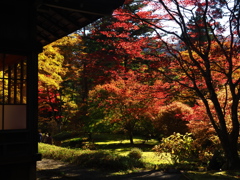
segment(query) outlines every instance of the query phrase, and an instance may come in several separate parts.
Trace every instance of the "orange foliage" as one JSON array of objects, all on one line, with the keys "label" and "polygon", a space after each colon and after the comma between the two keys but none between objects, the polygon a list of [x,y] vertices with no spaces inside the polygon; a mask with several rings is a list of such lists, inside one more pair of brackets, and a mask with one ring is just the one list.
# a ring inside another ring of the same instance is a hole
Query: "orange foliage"
[{"label": "orange foliage", "polygon": [[187,117],[193,113],[193,112],[192,108],[180,102],[174,102],[170,104],[165,106],[162,106],[157,116],[152,119],[154,120],[152,120],[156,130],[161,134],[164,136],[169,136],[175,132],[175,133],[179,133],[184,134],[187,132],[188,132],[188,126],[187,128],[188,121],[186,121],[186,117]]}]

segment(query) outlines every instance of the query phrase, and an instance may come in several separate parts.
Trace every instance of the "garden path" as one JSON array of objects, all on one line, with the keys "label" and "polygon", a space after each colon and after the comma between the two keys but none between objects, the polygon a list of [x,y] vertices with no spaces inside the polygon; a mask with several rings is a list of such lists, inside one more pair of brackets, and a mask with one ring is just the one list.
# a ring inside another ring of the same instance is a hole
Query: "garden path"
[{"label": "garden path", "polygon": [[53,179],[62,180],[112,180],[154,180],[159,179],[159,180],[163,179],[168,180],[186,180],[186,178],[180,173],[166,173],[159,171],[154,170],[152,171],[147,171],[125,175],[113,176],[107,176],[107,172],[92,170],[86,169],[82,169],[77,166],[72,165],[70,164],[55,160],[49,159],[42,159],[42,161],[37,162],[37,180],[49,180]]}]

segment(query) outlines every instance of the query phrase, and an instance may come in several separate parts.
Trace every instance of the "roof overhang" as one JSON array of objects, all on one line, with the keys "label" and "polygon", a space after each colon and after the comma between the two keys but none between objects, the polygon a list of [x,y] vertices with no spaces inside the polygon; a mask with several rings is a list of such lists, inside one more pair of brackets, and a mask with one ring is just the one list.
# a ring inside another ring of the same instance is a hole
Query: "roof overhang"
[{"label": "roof overhang", "polygon": [[16,54],[33,51],[34,49],[39,52],[41,51],[42,47],[52,42],[78,30],[106,15],[111,15],[113,11],[123,4],[125,0],[0,0],[0,21],[1,25],[0,32],[0,53],[14,53]]},{"label": "roof overhang", "polygon": [[104,16],[112,14],[113,10],[117,8],[123,4],[125,0],[42,0],[37,6],[37,40],[41,45],[45,45],[50,43],[77,30],[78,30],[87,25]]}]

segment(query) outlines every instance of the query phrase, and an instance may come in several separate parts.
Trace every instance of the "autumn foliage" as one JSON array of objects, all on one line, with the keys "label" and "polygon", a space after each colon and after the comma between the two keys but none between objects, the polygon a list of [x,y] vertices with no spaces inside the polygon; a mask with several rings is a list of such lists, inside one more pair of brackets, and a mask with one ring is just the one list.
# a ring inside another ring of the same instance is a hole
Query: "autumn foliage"
[{"label": "autumn foliage", "polygon": [[107,131],[127,133],[132,144],[134,132],[148,133],[159,136],[165,137],[176,132],[182,133],[191,132],[195,142],[201,145],[210,140],[214,145],[221,144],[226,160],[226,168],[231,169],[239,164],[238,151],[237,147],[239,132],[239,106],[240,94],[239,85],[240,81],[239,42],[240,33],[239,28],[239,15],[240,3],[236,1],[229,3],[225,1],[174,1],[164,0],[152,1],[145,0],[141,1],[126,1],[125,5],[113,12],[112,16],[101,19],[90,25],[91,28],[80,30],[77,34],[66,37],[45,47],[43,53],[39,55],[39,109],[41,113],[48,112],[56,112],[61,120],[60,124],[66,128],[76,126],[81,131],[86,131],[90,133]]},{"label": "autumn foliage", "polygon": [[[167,95],[165,91],[165,87],[161,82],[157,81],[152,85],[143,84],[136,80],[142,78],[133,72],[131,70],[130,72],[122,74],[122,76],[117,77],[116,80],[112,80],[110,83],[96,86],[96,88],[90,92],[90,102],[98,106],[98,108],[104,108],[104,112],[108,117],[110,123],[118,125],[120,129],[127,132],[130,137],[130,142],[132,143],[132,136],[136,126],[141,126],[144,121],[150,121],[159,109],[165,102],[167,99]],[[94,101],[98,101],[97,105]]]},{"label": "autumn foliage", "polygon": [[169,136],[173,134],[174,132],[177,133],[184,134],[188,132],[189,132],[188,126],[189,122],[186,118],[191,115],[193,114],[193,109],[190,107],[180,102],[174,102],[170,104],[165,106],[162,106],[158,113],[153,119],[153,123],[156,129],[164,136]]}]

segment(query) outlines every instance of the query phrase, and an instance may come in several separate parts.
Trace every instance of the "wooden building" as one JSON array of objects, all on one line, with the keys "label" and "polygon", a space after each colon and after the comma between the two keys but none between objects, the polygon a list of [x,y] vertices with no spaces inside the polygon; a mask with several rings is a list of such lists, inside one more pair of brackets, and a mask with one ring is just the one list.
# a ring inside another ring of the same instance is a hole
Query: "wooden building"
[{"label": "wooden building", "polygon": [[37,144],[38,136],[37,130],[38,98],[38,55],[41,51],[43,46],[48,44],[83,27],[96,20],[106,15],[110,15],[112,11],[123,4],[124,0],[1,0],[0,3],[0,180],[32,180],[36,179],[36,161],[42,159],[38,152],[38,148]]}]

